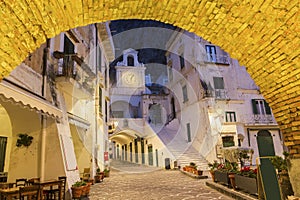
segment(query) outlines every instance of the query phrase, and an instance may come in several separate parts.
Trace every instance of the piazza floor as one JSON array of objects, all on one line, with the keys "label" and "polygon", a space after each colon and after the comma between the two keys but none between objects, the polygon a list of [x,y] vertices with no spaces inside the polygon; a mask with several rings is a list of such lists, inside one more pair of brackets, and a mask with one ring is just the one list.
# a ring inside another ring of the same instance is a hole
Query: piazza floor
[{"label": "piazza floor", "polygon": [[206,179],[195,179],[187,176],[177,170],[164,170],[153,168],[151,169],[143,167],[135,167],[130,170],[127,165],[125,170],[118,168],[118,170],[114,169],[110,172],[110,177],[104,179],[103,183],[98,183],[92,186],[89,199],[94,200],[103,199],[108,200],[155,200],[170,199],[174,200],[191,199],[197,199],[210,200],[215,199],[230,200],[231,198],[222,194],[217,191],[210,188],[205,185]]}]

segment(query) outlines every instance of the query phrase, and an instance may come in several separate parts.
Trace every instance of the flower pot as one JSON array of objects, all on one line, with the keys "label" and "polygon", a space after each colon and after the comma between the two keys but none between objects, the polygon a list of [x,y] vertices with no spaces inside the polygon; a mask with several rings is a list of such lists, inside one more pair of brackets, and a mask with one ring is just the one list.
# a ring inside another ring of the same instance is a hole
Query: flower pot
[{"label": "flower pot", "polygon": [[72,198],[80,198],[82,194],[82,189],[84,189],[80,186],[81,187],[71,187],[72,191]]},{"label": "flower pot", "polygon": [[89,183],[87,183],[87,185],[81,187],[83,187],[81,196],[88,196],[90,192],[90,188],[91,184]]},{"label": "flower pot", "polygon": [[201,170],[197,170],[197,175],[202,176],[203,175],[203,171]]},{"label": "flower pot", "polygon": [[228,173],[228,177],[230,180],[231,185],[233,189],[236,189],[235,178],[235,173]]},{"label": "flower pot", "polygon": [[213,181],[216,182],[215,179],[215,171],[213,170],[208,171],[210,172],[211,176]]},{"label": "flower pot", "polygon": [[253,194],[257,194],[257,183],[256,178],[252,178],[235,174],[235,181],[236,187],[248,193]]},{"label": "flower pot", "polygon": [[217,170],[215,172],[215,178],[216,182],[220,182],[222,184],[228,185],[232,184],[230,182],[229,176],[228,178],[228,173],[223,171]]},{"label": "flower pot", "polygon": [[282,195],[282,198],[287,199],[288,196],[294,195],[294,194],[288,173],[285,171],[283,171],[278,173],[278,180],[280,187]]}]

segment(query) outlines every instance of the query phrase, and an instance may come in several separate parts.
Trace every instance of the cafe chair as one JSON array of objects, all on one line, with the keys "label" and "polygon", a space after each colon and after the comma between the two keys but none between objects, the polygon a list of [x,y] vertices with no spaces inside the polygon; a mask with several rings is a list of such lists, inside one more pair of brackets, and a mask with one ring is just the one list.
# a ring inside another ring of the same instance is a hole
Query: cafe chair
[{"label": "cafe chair", "polygon": [[35,183],[39,183],[40,182],[40,178],[30,178],[32,179],[28,179],[27,182],[28,187],[30,185],[34,185]]},{"label": "cafe chair", "polygon": [[22,200],[40,200],[40,189],[39,185],[33,185],[29,186],[21,187],[19,189],[19,199]]},{"label": "cafe chair", "polygon": [[[60,192],[59,188],[56,188],[48,191],[49,194],[47,195],[47,199],[59,199],[59,196]],[[66,185],[66,181],[67,177],[65,176],[60,176],[59,175],[58,180],[61,180],[62,182],[61,188],[62,192],[62,200],[65,200],[65,195]]]},{"label": "cafe chair", "polygon": [[22,187],[26,186],[27,182],[27,179],[23,178],[19,178],[21,179],[16,179],[16,184],[15,182],[16,187],[18,187],[22,186]]},{"label": "cafe chair", "polygon": [[82,174],[82,179],[81,177],[82,181],[88,182],[90,177],[90,168],[84,168],[84,172]]}]

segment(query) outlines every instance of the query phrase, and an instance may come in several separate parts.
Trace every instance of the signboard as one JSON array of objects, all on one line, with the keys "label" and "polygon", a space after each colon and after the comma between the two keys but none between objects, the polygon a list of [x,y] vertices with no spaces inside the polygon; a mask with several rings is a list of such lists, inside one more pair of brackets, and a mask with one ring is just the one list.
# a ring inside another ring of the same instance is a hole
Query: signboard
[{"label": "signboard", "polygon": [[108,152],[104,152],[104,161],[108,161],[109,160],[109,156]]}]

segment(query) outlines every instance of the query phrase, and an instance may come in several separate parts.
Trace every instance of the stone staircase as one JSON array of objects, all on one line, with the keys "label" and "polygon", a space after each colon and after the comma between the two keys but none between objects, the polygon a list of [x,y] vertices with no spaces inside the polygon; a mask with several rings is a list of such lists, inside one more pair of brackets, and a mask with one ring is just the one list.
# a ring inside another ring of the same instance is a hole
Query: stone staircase
[{"label": "stone staircase", "polygon": [[201,156],[197,150],[192,146],[192,142],[188,142],[185,136],[184,134],[183,136],[184,130],[183,132],[182,127],[179,122],[178,119],[174,119],[164,127],[161,130],[157,135],[166,146],[166,147],[178,162],[178,164],[182,167],[191,163],[189,162],[194,162],[200,169],[204,170],[208,170],[208,163],[203,156]]}]

